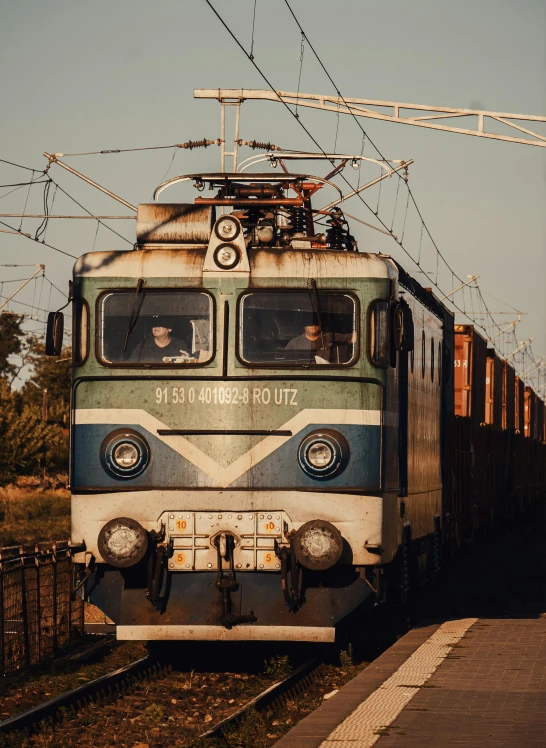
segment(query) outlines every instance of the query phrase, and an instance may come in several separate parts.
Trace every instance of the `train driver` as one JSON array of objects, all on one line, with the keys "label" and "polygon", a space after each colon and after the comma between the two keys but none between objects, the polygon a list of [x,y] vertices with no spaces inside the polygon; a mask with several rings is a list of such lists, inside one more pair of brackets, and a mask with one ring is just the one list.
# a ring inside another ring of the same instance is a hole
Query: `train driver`
[{"label": "train driver", "polygon": [[130,361],[147,363],[152,362],[160,362],[165,359],[180,358],[186,358],[190,357],[189,348],[186,342],[171,335],[172,329],[169,325],[168,319],[159,315],[154,315],[152,323],[152,337],[145,337],[135,348],[130,357]]},{"label": "train driver", "polygon": [[310,324],[306,325],[303,333],[295,337],[285,346],[285,350],[296,351],[302,353],[302,358],[308,356],[310,361],[314,358],[315,363],[321,364],[338,363],[334,350],[340,344],[349,344],[353,345],[356,341],[357,337],[356,331],[348,333],[328,332],[323,332],[321,328],[320,321],[317,315],[313,315],[312,319],[309,320]]}]

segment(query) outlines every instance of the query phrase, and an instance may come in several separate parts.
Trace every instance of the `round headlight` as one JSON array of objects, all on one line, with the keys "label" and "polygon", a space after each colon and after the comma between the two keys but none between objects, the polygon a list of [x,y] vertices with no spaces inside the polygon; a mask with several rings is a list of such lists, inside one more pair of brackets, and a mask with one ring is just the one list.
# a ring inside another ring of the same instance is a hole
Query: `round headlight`
[{"label": "round headlight", "polygon": [[345,467],[349,458],[349,446],[345,438],[339,433],[333,430],[329,429],[313,432],[305,437],[298,448],[298,459],[300,466],[305,473],[316,479],[331,478],[340,473]]},{"label": "round headlight", "polygon": [[229,244],[221,244],[216,250],[213,257],[216,264],[223,269],[230,269],[236,266],[240,260],[240,253],[237,247]]},{"label": "round headlight", "polygon": [[216,223],[215,228],[214,228],[216,236],[223,241],[233,241],[238,235],[240,231],[240,226],[239,222],[230,216],[225,216]]},{"label": "round headlight", "polygon": [[343,548],[343,540],[340,532],[335,526],[325,520],[312,520],[301,526],[296,532],[294,540],[294,547],[297,560],[305,567],[312,570],[322,571],[331,567],[340,560]]},{"label": "round headlight", "polygon": [[113,460],[116,464],[116,465],[122,469],[129,469],[134,467],[137,463],[140,457],[140,453],[138,448],[135,444],[128,442],[121,442],[113,451]]},{"label": "round headlight", "polygon": [[141,561],[147,551],[148,543],[148,534],[138,522],[129,518],[122,517],[110,521],[104,525],[99,534],[98,543],[98,549],[105,562],[117,568],[124,568],[132,566]]},{"label": "round headlight", "polygon": [[323,441],[315,441],[309,446],[307,452],[307,458],[309,463],[316,468],[324,468],[330,465],[334,457],[334,453],[330,445]]},{"label": "round headlight", "polygon": [[143,472],[149,464],[150,456],[149,447],[145,440],[139,433],[124,429],[119,429],[106,437],[101,448],[101,456],[103,464],[109,473],[118,478],[133,478]]}]

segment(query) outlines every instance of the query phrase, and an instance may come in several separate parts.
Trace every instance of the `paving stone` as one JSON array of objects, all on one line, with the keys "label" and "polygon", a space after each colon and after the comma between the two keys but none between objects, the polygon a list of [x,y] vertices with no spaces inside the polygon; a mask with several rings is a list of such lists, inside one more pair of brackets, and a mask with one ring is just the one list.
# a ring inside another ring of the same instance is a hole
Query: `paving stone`
[{"label": "paving stone", "polygon": [[546,618],[467,619],[415,629],[410,632],[349,683],[333,698],[303,720],[276,744],[274,748],[376,748],[525,748],[546,747]]}]

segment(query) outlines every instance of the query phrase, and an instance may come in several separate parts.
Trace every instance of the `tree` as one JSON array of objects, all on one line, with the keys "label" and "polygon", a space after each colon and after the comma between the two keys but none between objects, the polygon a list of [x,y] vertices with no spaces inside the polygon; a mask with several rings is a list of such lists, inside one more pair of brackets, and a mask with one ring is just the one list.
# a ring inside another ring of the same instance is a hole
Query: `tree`
[{"label": "tree", "polygon": [[32,372],[22,391],[22,396],[25,403],[34,403],[41,408],[44,402],[44,392],[46,392],[47,412],[43,415],[47,418],[68,423],[70,399],[71,377],[71,347],[64,347],[59,357],[46,356],[44,343],[33,337],[29,343],[28,363],[32,366]]},{"label": "tree", "polygon": [[21,399],[16,392],[12,392],[8,387],[5,379],[0,379],[0,454],[2,458],[0,462],[0,484],[5,484],[14,480],[19,475],[36,475],[46,466],[64,470],[68,451],[67,444],[68,440],[62,429],[57,426],[49,424],[42,419],[41,409],[33,403],[21,405]]},{"label": "tree", "polygon": [[[71,374],[71,348],[64,348],[59,358],[45,356],[44,343],[34,336],[25,334],[21,329],[22,316],[4,314],[0,316],[0,485],[4,485],[23,475],[43,475],[45,471],[67,472],[69,444],[68,433]],[[21,390],[17,391],[11,385],[26,365],[31,367],[30,375]]]},{"label": "tree", "polygon": [[9,358],[20,353],[23,351],[23,343],[25,335],[21,328],[21,324],[23,320],[23,316],[3,311],[0,315],[0,375],[11,383],[18,372],[18,368]]}]

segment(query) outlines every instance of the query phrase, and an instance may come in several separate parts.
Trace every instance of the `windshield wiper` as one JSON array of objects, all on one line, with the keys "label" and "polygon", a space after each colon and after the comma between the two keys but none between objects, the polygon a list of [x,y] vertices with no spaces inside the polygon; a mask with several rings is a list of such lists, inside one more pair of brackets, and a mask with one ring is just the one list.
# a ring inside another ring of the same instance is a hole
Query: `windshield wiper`
[{"label": "windshield wiper", "polygon": [[[128,340],[134,326],[133,321],[133,316],[139,295],[141,290],[144,283],[144,279],[139,277],[137,284],[131,310],[127,329],[125,339],[123,350],[125,353],[127,346]],[[135,325],[138,318],[138,310],[135,316],[134,321]]]},{"label": "windshield wiper", "polygon": [[313,312],[316,316],[318,324],[320,330],[321,344],[321,349],[324,349],[324,343],[322,326],[320,310],[320,305],[316,281],[315,279],[308,279],[308,286],[311,291],[311,299],[313,310]]}]

